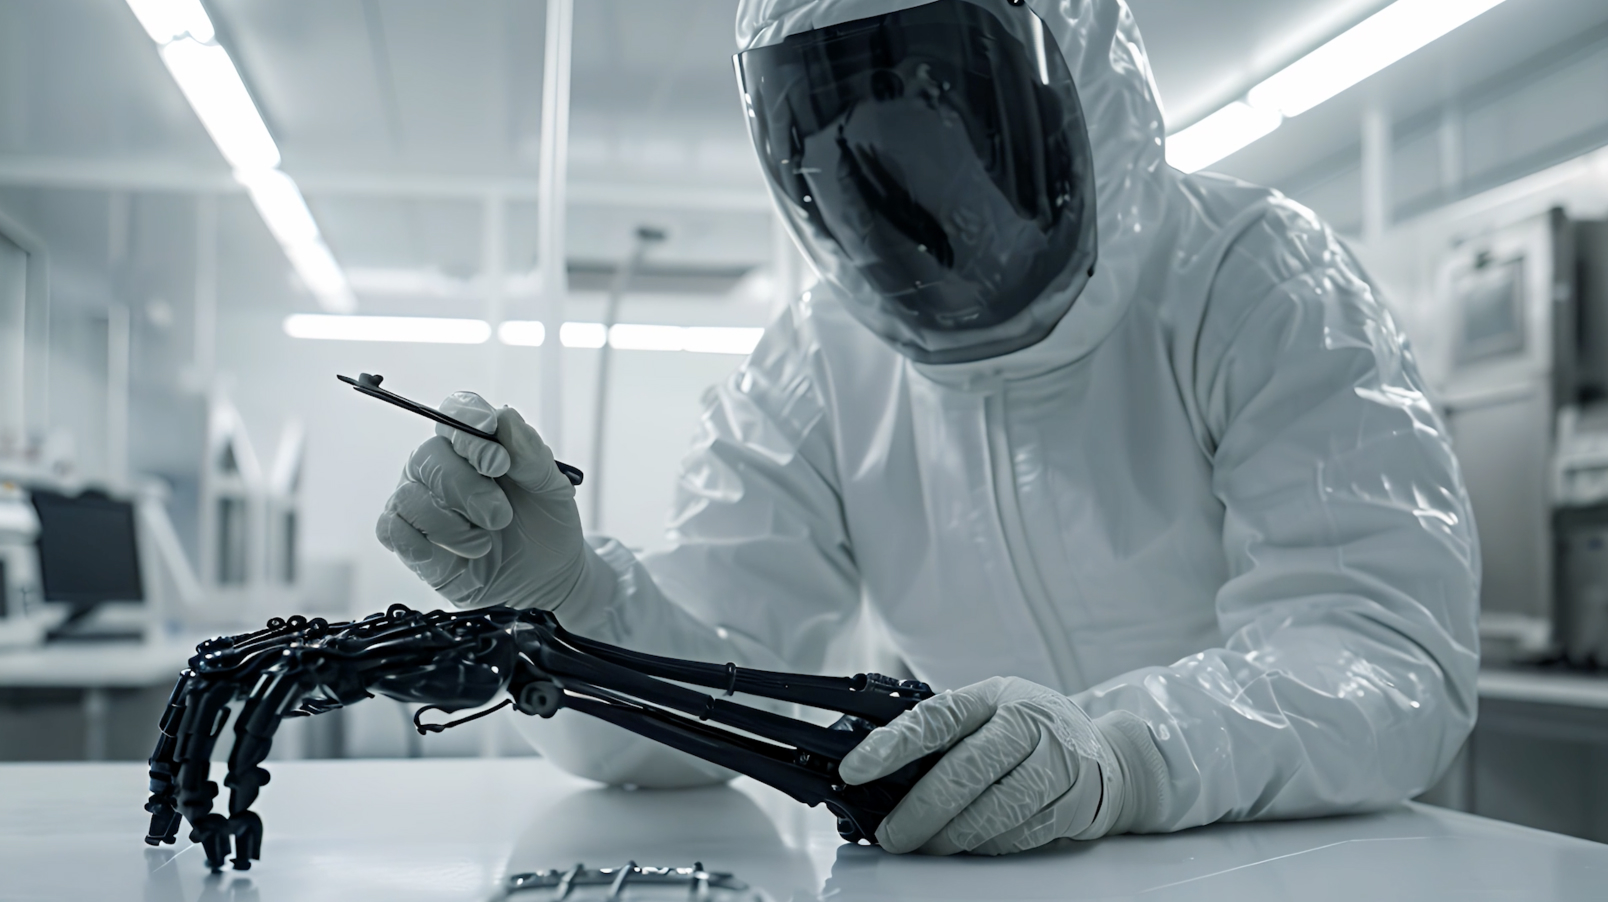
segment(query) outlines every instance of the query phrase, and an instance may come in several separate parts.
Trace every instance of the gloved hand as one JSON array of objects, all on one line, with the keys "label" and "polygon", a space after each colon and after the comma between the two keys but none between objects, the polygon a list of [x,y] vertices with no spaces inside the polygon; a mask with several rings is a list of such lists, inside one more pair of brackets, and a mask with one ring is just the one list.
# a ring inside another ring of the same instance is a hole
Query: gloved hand
[{"label": "gloved hand", "polygon": [[1131,822],[1131,812],[1124,812],[1125,799],[1131,800],[1123,759],[1135,756],[1122,730],[1103,729],[1066,695],[1020,678],[996,677],[930,698],[869,735],[843,759],[838,770],[845,783],[856,785],[877,779],[935,751],[948,750],[875,831],[879,844],[890,852],[918,851],[944,855],[965,851],[994,855],[1031,849],[1058,838],[1095,839]]},{"label": "gloved hand", "polygon": [[417,575],[451,601],[466,606],[501,605],[552,610],[588,603],[612,588],[611,573],[584,542],[573,486],[555,465],[553,452],[518,412],[506,406],[499,412],[474,392],[458,392],[447,398],[440,410],[469,425],[498,435],[494,443],[443,425],[413,453],[375,528],[378,539]]}]

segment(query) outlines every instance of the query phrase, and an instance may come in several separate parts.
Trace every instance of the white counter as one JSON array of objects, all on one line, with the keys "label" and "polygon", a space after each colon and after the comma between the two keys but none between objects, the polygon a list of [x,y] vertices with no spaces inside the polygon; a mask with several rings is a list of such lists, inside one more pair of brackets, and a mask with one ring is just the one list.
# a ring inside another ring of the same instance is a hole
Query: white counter
[{"label": "white counter", "polygon": [[251,870],[210,876],[197,846],[145,847],[144,768],[130,764],[0,765],[0,899],[303,902],[322,900],[483,900],[495,898],[507,874],[586,864],[672,866],[702,861],[709,870],[731,872],[776,900],[973,900],[1114,898],[1264,900],[1406,900],[1451,899],[1602,900],[1608,889],[1608,847],[1425,806],[1408,805],[1377,815],[1286,823],[1220,826],[1162,837],[1123,837],[999,859],[902,857],[839,843],[830,816],[745,780],[730,788],[669,792],[629,792],[596,788],[535,759],[279,762],[258,806],[267,828],[263,859]]}]

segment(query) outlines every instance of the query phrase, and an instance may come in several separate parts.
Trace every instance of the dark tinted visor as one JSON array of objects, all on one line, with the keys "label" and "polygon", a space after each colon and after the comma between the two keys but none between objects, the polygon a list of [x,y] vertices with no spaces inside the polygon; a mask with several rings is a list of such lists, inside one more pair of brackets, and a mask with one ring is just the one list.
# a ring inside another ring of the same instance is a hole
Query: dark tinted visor
[{"label": "dark tinted visor", "polygon": [[[1004,330],[1049,290],[1092,268],[1095,250],[1093,165],[1077,91],[1062,55],[1045,27],[1030,10],[999,0],[942,0],[922,6],[789,36],[782,43],[738,54],[738,66],[760,159],[787,217],[822,274],[855,298],[872,293],[881,309],[856,315],[916,357],[964,359],[982,338],[991,355],[1040,340],[1065,311],[1036,317],[1031,329]],[[934,333],[990,331],[1001,334],[939,340]]]}]

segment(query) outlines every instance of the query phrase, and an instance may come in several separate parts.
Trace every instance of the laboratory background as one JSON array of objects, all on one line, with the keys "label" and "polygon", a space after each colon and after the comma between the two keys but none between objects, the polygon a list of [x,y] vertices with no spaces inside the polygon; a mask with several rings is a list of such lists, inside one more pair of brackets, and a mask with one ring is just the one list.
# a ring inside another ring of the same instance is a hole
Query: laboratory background
[{"label": "laboratory background", "polygon": [[[376,540],[374,522],[429,421],[350,390],[336,375],[383,374],[385,387],[432,407],[461,389],[522,410],[559,456],[587,474],[577,496],[585,526],[641,551],[663,546],[675,481],[709,389],[739,368],[767,325],[817,279],[774,212],[732,74],[734,0],[0,0],[0,762],[144,762],[176,675],[201,639],[293,614],[347,620],[402,603],[422,611],[449,606]],[[1208,170],[1276,189],[1331,223],[1363,263],[1410,344],[1455,446],[1482,542],[1480,721],[1450,770],[1422,801],[1506,822],[1608,843],[1608,5],[1600,1],[1131,0],[1166,114],[1168,163],[1184,171]],[[410,724],[416,707],[378,698],[282,727],[268,764],[314,759],[535,759],[507,712],[424,737]],[[867,614],[825,670],[901,672],[875,618]],[[1389,20],[1397,6],[1440,10]]]}]

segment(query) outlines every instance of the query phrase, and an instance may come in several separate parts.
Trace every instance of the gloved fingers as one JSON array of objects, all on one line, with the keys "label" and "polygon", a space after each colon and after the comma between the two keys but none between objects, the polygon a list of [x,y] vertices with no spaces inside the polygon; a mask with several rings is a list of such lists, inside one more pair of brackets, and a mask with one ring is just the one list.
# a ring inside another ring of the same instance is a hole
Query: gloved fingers
[{"label": "gloved fingers", "polygon": [[957,690],[947,691],[921,702],[914,708],[900,715],[886,726],[876,729],[844,757],[839,766],[839,774],[848,785],[858,785],[883,777],[926,755],[946,748],[988,723],[995,711],[995,696],[990,687],[998,677]]},{"label": "gloved fingers", "polygon": [[1000,855],[1029,850],[1059,838],[1077,838],[1100,814],[1104,804],[1102,779],[1099,766],[1089,762],[1082,777],[1067,794],[1021,824],[976,846],[972,851],[977,854]]},{"label": "gloved fingers", "polygon": [[[454,450],[484,476],[495,478],[506,474],[510,465],[509,452],[497,442],[489,441],[443,424],[437,424],[436,434],[450,441]],[[440,408],[442,412],[472,427],[494,434],[498,432],[498,415],[496,409],[474,392],[456,392],[446,398]]]},{"label": "gloved fingers", "polygon": [[1036,726],[1008,716],[1007,711],[1002,712],[954,746],[911,789],[879,826],[876,833],[879,844],[887,851],[901,853],[920,849],[998,781],[1010,774],[1029,758],[1039,744],[1040,734]]},{"label": "gloved fingers", "polygon": [[1027,851],[1063,837],[1065,833],[1056,829],[1057,817],[1054,810],[1045,810],[1035,814],[1027,821],[993,838],[986,840],[970,850],[973,854],[995,856]]},{"label": "gloved fingers", "polygon": [[[1055,824],[1054,812],[1044,819],[1038,816],[1052,806],[1066,800],[1065,795],[1074,785],[1073,766],[1068,760],[1066,751],[1054,738],[1041,734],[1036,747],[1021,763],[987,788],[919,849],[926,854],[944,855],[976,849],[993,839],[1031,822],[1045,821],[1042,829],[1048,829]],[[1044,837],[1037,845],[1052,837]]]},{"label": "gloved fingers", "polygon": [[416,449],[405,468],[405,479],[423,484],[436,499],[440,507],[460,513],[471,523],[484,529],[499,530],[509,525],[513,518],[513,508],[501,486],[493,479],[481,474],[462,456],[456,452],[448,439],[438,436],[427,440]]},{"label": "gloved fingers", "polygon": [[376,534],[382,545],[394,551],[407,567],[424,582],[453,601],[462,602],[483,583],[470,570],[469,561],[431,543],[426,537],[391,510],[382,513],[376,525]]},{"label": "gloved fingers", "polygon": [[508,450],[511,462],[507,475],[518,487],[535,494],[560,493],[573,498],[575,488],[557,468],[553,452],[534,427],[530,426],[518,411],[510,407],[504,407],[498,413],[497,435],[499,443]]},{"label": "gloved fingers", "polygon": [[443,507],[437,498],[421,483],[406,480],[393,493],[386,506],[437,546],[465,558],[481,558],[492,549],[494,533],[476,526],[458,512]]},{"label": "gloved fingers", "polygon": [[439,549],[432,545],[424,535],[405,521],[393,510],[388,507],[380,515],[376,523],[376,536],[382,545],[397,555],[408,567],[430,560]]}]

